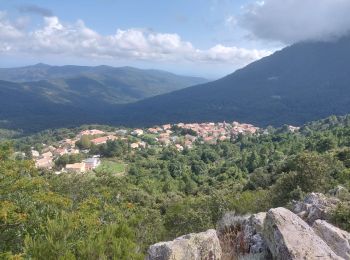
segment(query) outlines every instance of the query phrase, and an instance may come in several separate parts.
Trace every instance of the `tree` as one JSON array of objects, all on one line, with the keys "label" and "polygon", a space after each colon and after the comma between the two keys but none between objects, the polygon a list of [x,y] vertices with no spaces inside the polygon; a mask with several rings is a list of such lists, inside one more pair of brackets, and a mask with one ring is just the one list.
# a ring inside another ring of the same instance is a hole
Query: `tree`
[{"label": "tree", "polygon": [[260,165],[260,159],[261,161],[260,157],[256,151],[253,151],[248,158],[248,162],[247,167],[248,171],[251,172],[255,169]]},{"label": "tree", "polygon": [[66,164],[71,164],[81,162],[83,158],[82,154],[69,154],[71,155],[66,154],[59,157],[59,158],[55,160],[55,164],[58,169],[59,169],[66,166]]},{"label": "tree", "polygon": [[314,153],[304,153],[297,156],[293,163],[294,165],[292,166],[297,173],[296,178],[296,185],[300,186],[301,190],[304,192],[310,192],[314,191],[325,192],[333,186],[332,182],[332,177],[333,177],[342,171],[342,165],[338,162],[330,155],[318,155]]},{"label": "tree", "polygon": [[314,192],[326,192],[335,185],[336,177],[344,171],[344,166],[330,155],[319,155],[315,153],[302,153],[288,163],[288,166],[284,169],[289,171],[281,174],[276,183],[272,186],[271,191],[275,206],[281,206],[293,199],[301,199],[295,196],[303,193]]},{"label": "tree", "polygon": [[80,139],[76,144],[80,149],[89,149],[91,146],[92,145],[91,140],[90,140],[88,135],[83,135]]},{"label": "tree", "polygon": [[118,141],[112,141],[108,140],[106,144],[100,146],[100,152],[102,156],[109,157],[118,157],[123,155],[127,150],[128,149],[126,143],[116,140]]},{"label": "tree", "polygon": [[330,150],[335,148],[337,144],[335,138],[329,137],[323,137],[317,142],[316,147],[317,151],[321,152],[322,153]]}]

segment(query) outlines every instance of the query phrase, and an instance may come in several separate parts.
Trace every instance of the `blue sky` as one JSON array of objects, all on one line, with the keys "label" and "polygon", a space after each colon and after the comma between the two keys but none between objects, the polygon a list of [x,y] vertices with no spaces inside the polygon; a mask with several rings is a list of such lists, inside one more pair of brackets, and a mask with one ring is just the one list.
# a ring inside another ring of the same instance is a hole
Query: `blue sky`
[{"label": "blue sky", "polygon": [[[49,10],[63,21],[72,23],[79,19],[83,20],[89,27],[103,34],[111,34],[115,32],[117,28],[123,29],[132,28],[147,28],[152,29],[158,32],[177,33],[183,38],[192,42],[200,47],[209,47],[218,42],[233,40],[227,33],[228,28],[224,28],[226,18],[234,14],[238,13],[241,6],[250,1],[212,0],[178,0],[174,1],[154,0],[77,0],[73,1],[69,0],[52,1],[34,0],[30,1],[22,0],[1,0],[1,9],[6,10],[11,14],[16,15],[23,15],[17,11],[20,6],[35,5]],[[37,23],[41,22],[37,19]]]},{"label": "blue sky", "polygon": [[[297,41],[322,38],[326,31],[327,35],[342,34],[348,29],[343,20],[348,24],[347,17],[342,11],[348,7],[347,0],[337,0],[337,5],[331,0],[319,0],[319,6],[315,5],[316,0],[290,0],[286,1],[274,0],[257,1],[253,0],[176,0],[172,1],[156,0],[64,0],[57,1],[31,0],[0,0],[0,67],[6,67],[26,65],[41,62],[57,65],[65,64],[131,66],[162,69],[184,74],[204,76],[210,78],[220,77],[287,45]],[[337,14],[337,20],[321,27],[323,18],[330,18]],[[332,11],[325,13],[324,9]]]}]

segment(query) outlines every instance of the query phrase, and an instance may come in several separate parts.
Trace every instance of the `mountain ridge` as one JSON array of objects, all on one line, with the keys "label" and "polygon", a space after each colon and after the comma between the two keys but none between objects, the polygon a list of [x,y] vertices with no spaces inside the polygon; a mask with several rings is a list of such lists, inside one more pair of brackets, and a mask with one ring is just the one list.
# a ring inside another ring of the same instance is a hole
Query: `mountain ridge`
[{"label": "mountain ridge", "polygon": [[[123,73],[118,76],[118,89],[113,83],[115,79],[116,71],[110,76],[109,67],[101,66],[96,70],[104,72],[100,74],[91,74],[87,77],[82,74],[77,78],[66,78],[62,84],[58,79],[28,83],[20,82],[21,88],[36,90],[40,90],[40,95],[50,101],[52,106],[48,111],[53,111],[50,115],[45,111],[40,111],[36,114],[30,113],[34,108],[24,109],[21,115],[16,107],[12,108],[18,112],[15,117],[6,107],[2,107],[1,120],[8,120],[13,121],[6,126],[13,128],[21,127],[40,130],[50,127],[62,127],[86,123],[110,124],[128,126],[149,126],[167,123],[172,123],[236,121],[244,122],[263,127],[270,125],[274,126],[289,125],[301,125],[307,122],[334,115],[344,115],[350,112],[350,37],[346,37],[337,41],[329,42],[308,42],[298,43],[287,47],[215,81],[199,84],[162,94],[154,88],[153,76],[154,70],[149,70],[147,76],[136,77],[130,72],[134,68],[122,69]],[[142,88],[134,88],[137,82],[142,82]],[[48,122],[50,118],[55,118],[55,122]],[[69,66],[63,68],[71,73]],[[151,93],[151,97],[146,97],[146,93]],[[42,63],[37,67],[46,67]],[[74,70],[82,68],[73,66]],[[120,93],[125,94],[120,98]],[[18,107],[24,107],[22,103]]]},{"label": "mountain ridge", "polygon": [[0,69],[0,79],[4,81],[14,82],[35,88],[37,84],[46,92],[56,91],[56,96],[65,95],[65,91],[73,92],[78,89],[85,91],[84,87],[91,89],[98,94],[104,93],[109,99],[103,100],[109,104],[119,104],[133,102],[149,97],[165,93],[207,81],[206,79],[201,78],[177,75],[169,72],[157,70],[144,70],[131,67],[121,67],[117,68],[103,65],[94,67],[69,65],[61,66],[52,66],[40,63],[32,66],[6,69]]},{"label": "mountain ridge", "polygon": [[[0,69],[0,120],[2,128],[21,129],[35,131],[53,127],[73,126],[78,123],[102,123],[108,121],[109,117],[121,104],[132,102],[152,96],[187,87],[208,80],[200,78],[177,75],[169,72],[153,70],[145,70],[129,67],[116,68],[107,66],[98,66],[94,67],[69,65],[65,66],[52,66],[45,64],[37,64],[32,66],[10,69]],[[17,82],[7,80],[17,78]],[[23,81],[30,79],[35,81]]]},{"label": "mountain ridge", "polygon": [[[187,122],[194,121],[214,121],[233,120],[246,122],[261,126],[273,125],[277,126],[285,124],[300,125],[306,122],[333,115],[343,115],[350,112],[349,108],[350,102],[349,93],[350,71],[347,66],[350,62],[350,36],[335,42],[308,42],[298,43],[287,47],[267,57],[252,63],[221,79],[159,96],[154,97],[125,106],[115,119],[116,123],[123,122],[142,122],[152,124],[181,121]],[[147,113],[153,115],[145,120]],[[122,115],[127,114],[127,118]]]},{"label": "mountain ridge", "polygon": [[[115,67],[107,65],[88,66],[76,65],[63,65],[63,66],[44,64],[46,63],[37,63],[37,64],[19,67],[7,68],[0,68],[0,79],[5,81],[18,82],[27,82],[43,80],[62,78],[71,77],[85,75],[90,75],[87,73],[103,73],[124,72],[128,71],[142,73],[140,72],[148,73],[152,73],[171,76],[179,76],[185,78],[191,79],[199,82],[202,81],[209,81],[201,77],[181,75],[170,72],[164,70],[152,69],[142,69],[130,66]],[[35,72],[39,72],[42,74],[32,74]],[[22,76],[22,78],[18,76]],[[28,75],[26,73],[27,71]]]}]

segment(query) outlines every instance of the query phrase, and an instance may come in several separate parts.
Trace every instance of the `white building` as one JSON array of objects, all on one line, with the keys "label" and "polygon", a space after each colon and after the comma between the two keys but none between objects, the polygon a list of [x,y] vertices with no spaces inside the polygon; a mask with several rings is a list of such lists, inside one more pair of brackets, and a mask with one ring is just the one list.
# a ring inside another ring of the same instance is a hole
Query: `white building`
[{"label": "white building", "polygon": [[88,170],[92,170],[98,167],[101,163],[100,159],[98,158],[89,158],[85,160],[84,159],[85,166],[85,170],[90,171]]},{"label": "white building", "polygon": [[130,133],[132,134],[130,135],[139,136],[140,136],[144,134],[144,131],[141,129],[136,129]]}]

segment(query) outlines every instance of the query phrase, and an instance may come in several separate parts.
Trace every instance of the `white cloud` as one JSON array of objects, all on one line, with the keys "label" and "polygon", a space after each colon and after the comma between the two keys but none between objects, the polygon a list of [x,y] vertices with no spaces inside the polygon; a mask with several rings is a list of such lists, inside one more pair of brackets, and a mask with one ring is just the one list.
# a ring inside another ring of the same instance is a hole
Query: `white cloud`
[{"label": "white cloud", "polygon": [[28,32],[17,28],[7,19],[5,14],[0,13],[0,53],[15,54],[38,55],[42,56],[47,55],[55,55],[85,58],[118,59],[147,60],[145,61],[170,61],[174,62],[181,61],[196,63],[199,62],[220,64],[225,63],[232,64],[237,67],[244,65],[271,53],[263,50],[252,50],[230,46],[217,45],[208,49],[199,49],[194,47],[190,42],[182,40],[178,34],[160,33],[142,29],[133,28],[125,30],[118,29],[115,34],[109,35],[102,35],[86,26],[83,21],[79,20],[75,23],[62,23],[59,18],[54,16],[48,17],[43,17],[43,26]]},{"label": "white cloud", "polygon": [[232,15],[228,16],[225,20],[225,25],[229,27],[229,28],[233,28],[236,27],[237,23],[237,20],[235,16]]},{"label": "white cloud", "polygon": [[22,32],[15,27],[14,24],[10,23],[10,22],[7,18],[6,12],[4,12],[0,11],[0,39],[2,42],[3,45],[4,43],[4,41],[16,40],[22,36]]},{"label": "white cloud", "polygon": [[263,39],[279,41],[287,44],[301,41],[312,40],[330,40],[345,36],[350,32],[350,17],[349,13],[350,7],[350,0],[266,0],[264,1],[257,1],[244,7],[244,13],[240,20],[240,24],[249,30],[256,37]]},{"label": "white cloud", "polygon": [[232,47],[227,47],[220,44],[205,51],[199,51],[198,50],[199,54],[198,58],[203,61],[217,61],[231,63],[242,63],[247,64],[255,60],[259,59],[272,53],[270,51],[258,50],[250,50],[242,48]]}]

